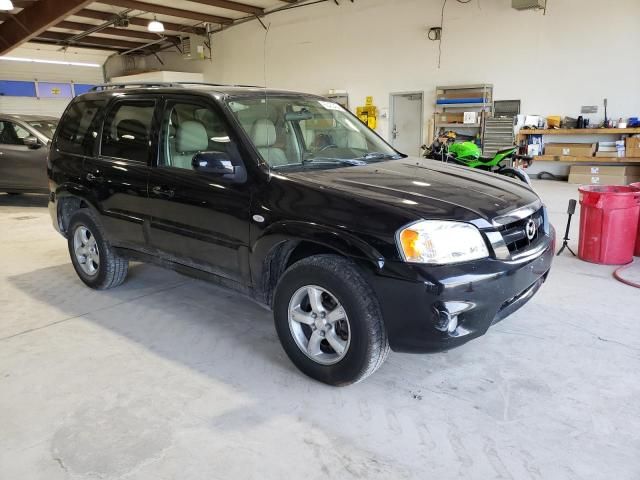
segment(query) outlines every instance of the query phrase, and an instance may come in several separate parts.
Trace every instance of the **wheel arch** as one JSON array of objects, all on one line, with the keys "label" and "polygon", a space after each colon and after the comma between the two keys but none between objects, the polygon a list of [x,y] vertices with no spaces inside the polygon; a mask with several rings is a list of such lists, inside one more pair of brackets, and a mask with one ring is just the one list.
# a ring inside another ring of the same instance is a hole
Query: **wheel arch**
[{"label": "wheel arch", "polygon": [[251,264],[252,280],[260,299],[268,305],[272,303],[273,295],[279,279],[286,269],[297,261],[319,254],[334,254],[349,258],[365,268],[379,269],[385,258],[374,248],[361,239],[350,233],[326,227],[298,222],[289,222],[271,228],[256,241],[252,249]]},{"label": "wheel arch", "polygon": [[71,217],[77,211],[83,208],[91,209],[94,213],[98,214],[99,212],[95,205],[94,205],[83,195],[79,192],[70,190],[63,190],[59,189],[56,193],[57,215],[57,219],[60,232],[66,236]]}]

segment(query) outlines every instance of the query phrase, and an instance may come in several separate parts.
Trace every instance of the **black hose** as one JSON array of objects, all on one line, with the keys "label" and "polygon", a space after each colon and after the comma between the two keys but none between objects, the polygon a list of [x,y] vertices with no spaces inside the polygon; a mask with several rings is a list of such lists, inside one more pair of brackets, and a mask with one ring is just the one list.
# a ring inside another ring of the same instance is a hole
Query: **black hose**
[{"label": "black hose", "polygon": [[547,177],[552,180],[558,181],[562,181],[562,179],[555,175],[551,173],[546,171],[542,171],[537,174],[537,179],[545,179],[545,177]]}]

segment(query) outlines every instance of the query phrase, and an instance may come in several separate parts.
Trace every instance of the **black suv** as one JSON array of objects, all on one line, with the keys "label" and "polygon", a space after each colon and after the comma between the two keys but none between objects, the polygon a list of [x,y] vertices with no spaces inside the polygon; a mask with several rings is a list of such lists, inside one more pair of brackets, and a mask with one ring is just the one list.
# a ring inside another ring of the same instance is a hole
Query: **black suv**
[{"label": "black suv", "polygon": [[150,261],[242,291],[273,308],[277,333],[288,356],[307,375],[333,385],[344,385],[364,379],[381,365],[389,351],[430,352],[451,349],[485,333],[489,327],[522,306],[534,295],[549,273],[556,236],[540,198],[524,183],[462,167],[401,155],[344,108],[322,97],[259,88],[206,85],[148,84],[144,85],[106,85],[74,99],[65,112],[52,143],[48,164],[51,193],[49,207],[55,227],[67,238],[71,260],[80,279],[91,288],[107,289],[125,281],[129,260]]}]

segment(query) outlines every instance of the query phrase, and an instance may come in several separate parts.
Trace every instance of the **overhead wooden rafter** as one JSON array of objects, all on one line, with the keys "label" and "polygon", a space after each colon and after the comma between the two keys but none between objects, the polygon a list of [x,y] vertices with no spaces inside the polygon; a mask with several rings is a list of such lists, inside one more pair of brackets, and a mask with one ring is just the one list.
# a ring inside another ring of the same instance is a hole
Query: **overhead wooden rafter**
[{"label": "overhead wooden rafter", "polygon": [[109,3],[111,5],[153,13],[200,21],[202,22],[222,24],[231,24],[234,20],[231,18],[225,17],[198,12],[142,2],[137,0],[110,0]]},{"label": "overhead wooden rafter", "polygon": [[193,2],[215,7],[241,12],[254,15],[264,15],[264,9],[259,7],[254,6],[227,0],[189,0]]},{"label": "overhead wooden rafter", "polygon": [[[93,48],[104,48],[117,51],[130,50],[134,49],[138,50],[146,44],[116,39],[91,36],[85,36],[70,43],[74,46]],[[57,32],[46,31],[39,35],[36,40],[44,43],[69,44],[70,40],[72,39],[73,35]],[[173,38],[166,38],[164,39],[156,39],[160,41],[153,44],[154,48],[158,48],[163,44],[166,46],[172,45],[176,40]],[[143,50],[153,50],[152,48],[146,49]]]},{"label": "overhead wooden rafter", "polygon": [[26,8],[31,6],[38,0],[13,0],[12,2],[14,6],[14,8]]},{"label": "overhead wooden rafter", "polygon": [[[75,16],[106,21],[113,19],[116,15],[106,12],[88,9],[82,9],[73,15]],[[202,35],[206,34],[204,28],[193,27],[186,25],[163,21],[163,23],[165,30],[177,32],[190,32]],[[132,25],[144,27],[146,28],[149,22],[148,19],[133,17],[128,17],[128,21]]]},{"label": "overhead wooden rafter", "polygon": [[4,55],[18,46],[36,37],[40,34],[66,17],[72,15],[92,2],[92,0],[41,0],[25,8],[17,14],[6,20],[0,26],[0,55]]},{"label": "overhead wooden rafter", "polygon": [[[112,36],[123,37],[125,39],[129,39],[133,38],[143,40],[148,40],[152,41],[160,38],[158,34],[149,32],[123,28],[105,27],[93,32],[96,34],[103,34]],[[59,28],[69,30],[73,30],[83,32],[93,29],[95,29],[96,25],[82,23],[69,21],[63,21],[55,25],[55,28]]]}]

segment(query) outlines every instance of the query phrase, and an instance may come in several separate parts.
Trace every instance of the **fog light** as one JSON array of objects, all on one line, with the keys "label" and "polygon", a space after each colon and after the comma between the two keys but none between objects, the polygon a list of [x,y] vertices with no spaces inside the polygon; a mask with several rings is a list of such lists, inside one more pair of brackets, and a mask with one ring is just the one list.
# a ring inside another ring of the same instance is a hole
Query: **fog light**
[{"label": "fog light", "polygon": [[435,328],[440,331],[452,333],[457,327],[458,323],[458,319],[457,315],[453,315],[446,310],[435,307],[435,312],[434,318],[435,322]]},{"label": "fog light", "polygon": [[453,333],[458,327],[460,314],[474,308],[474,304],[467,302],[461,302],[453,301],[451,302],[440,302],[434,306],[434,325],[437,330],[444,332]]}]

